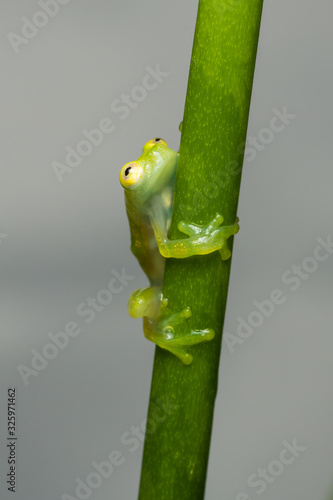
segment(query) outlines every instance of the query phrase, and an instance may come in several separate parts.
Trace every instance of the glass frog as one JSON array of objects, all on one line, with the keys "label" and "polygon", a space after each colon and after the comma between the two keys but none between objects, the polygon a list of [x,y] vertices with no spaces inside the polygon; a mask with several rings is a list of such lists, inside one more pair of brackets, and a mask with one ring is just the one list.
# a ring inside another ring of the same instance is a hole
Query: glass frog
[{"label": "glass frog", "polygon": [[[142,154],[137,160],[124,164],[119,175],[120,183],[124,187],[126,208],[130,229],[132,251],[150,281],[150,287],[134,291],[128,301],[128,312],[132,318],[143,318],[143,327],[146,338],[177,356],[184,364],[191,364],[193,357],[188,351],[189,346],[211,340],[214,336],[214,331],[210,328],[199,330],[190,329],[186,320],[191,316],[190,306],[178,312],[168,311],[168,300],[162,293],[165,258],[187,258],[194,255],[203,255],[219,250],[222,260],[226,260],[232,255],[227,245],[227,239],[239,231],[238,218],[235,224],[222,227],[223,217],[219,214],[205,226],[183,222],[178,223],[178,229],[189,237],[183,239],[169,240],[168,235],[172,213],[173,195],[178,158],[178,153],[169,148],[167,143],[162,138],[154,138],[144,145]],[[181,325],[176,333],[176,325]]]}]

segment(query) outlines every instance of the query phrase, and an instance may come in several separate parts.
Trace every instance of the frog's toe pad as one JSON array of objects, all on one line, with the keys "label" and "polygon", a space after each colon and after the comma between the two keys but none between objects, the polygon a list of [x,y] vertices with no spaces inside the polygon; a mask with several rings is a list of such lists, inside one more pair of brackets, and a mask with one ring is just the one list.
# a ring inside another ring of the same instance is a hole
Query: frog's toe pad
[{"label": "frog's toe pad", "polygon": [[183,311],[183,315],[185,319],[186,319],[190,318],[192,314],[191,309],[190,307],[186,307]]},{"label": "frog's toe pad", "polygon": [[205,338],[207,341],[211,340],[215,337],[215,333],[213,329],[207,329],[206,331]]},{"label": "frog's toe pad", "polygon": [[191,354],[187,353],[186,352],[183,356],[182,354],[180,358],[183,363],[187,365],[191,364],[193,360],[193,356]]},{"label": "frog's toe pad", "polygon": [[192,330],[192,343],[194,344],[206,341],[210,341],[211,340],[215,337],[215,333],[213,329],[212,329],[206,328],[208,329],[200,330]]}]

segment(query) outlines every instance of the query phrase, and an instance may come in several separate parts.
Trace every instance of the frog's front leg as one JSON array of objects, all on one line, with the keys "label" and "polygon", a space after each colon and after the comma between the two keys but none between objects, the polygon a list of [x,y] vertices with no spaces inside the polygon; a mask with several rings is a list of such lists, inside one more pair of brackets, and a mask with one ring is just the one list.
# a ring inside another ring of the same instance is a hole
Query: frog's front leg
[{"label": "frog's front leg", "polygon": [[191,315],[191,311],[189,307],[183,309],[182,311],[175,313],[170,312],[167,308],[167,299],[163,297],[161,287],[156,286],[135,291],[130,297],[128,307],[129,313],[133,318],[143,317],[143,321],[144,333],[147,339],[155,343],[160,347],[169,351],[180,359],[184,364],[190,364],[193,359],[192,355],[187,352],[188,347],[202,342],[211,340],[214,336],[214,332],[212,329],[194,330],[189,327],[187,320]]},{"label": "frog's front leg", "polygon": [[226,226],[220,226],[225,219],[219,213],[206,225],[189,224],[182,221],[178,225],[179,230],[187,234],[189,238],[173,240],[168,239],[167,232],[167,222],[166,215],[161,204],[153,204],[150,214],[150,218],[160,253],[167,258],[173,257],[176,258],[186,258],[195,255],[203,255],[218,251],[220,252],[222,260],[226,260],[232,255],[227,244],[227,240],[231,235],[235,235],[239,231],[238,218],[234,224]]},{"label": "frog's front leg", "polygon": [[227,226],[221,226],[224,220],[223,216],[217,214],[215,218],[206,226],[195,224],[190,224],[183,221],[179,222],[178,229],[192,238],[198,235],[207,235],[201,248],[204,249],[218,250],[221,256],[222,260],[228,260],[231,255],[231,252],[227,244],[227,241],[229,237],[236,234],[239,230],[239,219],[237,216],[235,224]]}]

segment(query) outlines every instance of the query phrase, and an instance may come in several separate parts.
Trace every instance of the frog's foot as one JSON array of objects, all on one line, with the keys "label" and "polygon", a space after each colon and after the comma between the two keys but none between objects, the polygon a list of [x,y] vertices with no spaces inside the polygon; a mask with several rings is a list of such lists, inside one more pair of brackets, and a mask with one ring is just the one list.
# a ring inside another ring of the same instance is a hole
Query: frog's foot
[{"label": "frog's foot", "polygon": [[192,355],[187,352],[187,348],[202,342],[208,341],[214,338],[214,332],[212,329],[194,330],[187,328],[185,332],[176,332],[174,327],[180,324],[186,323],[186,320],[192,315],[189,306],[181,311],[163,318],[156,322],[152,321],[146,317],[144,319],[144,331],[146,338],[158,345],[160,347],[167,350],[176,356],[185,364],[190,364],[193,359]]},{"label": "frog's foot", "polygon": [[192,224],[181,221],[178,225],[178,229],[189,236],[192,241],[192,244],[200,246],[200,252],[197,253],[206,254],[218,250],[220,253],[222,260],[226,260],[231,256],[231,252],[227,245],[227,241],[230,236],[235,234],[239,231],[238,216],[234,225],[225,226],[221,226],[224,220],[223,215],[217,214],[208,224],[204,226],[196,224]]},{"label": "frog's foot", "polygon": [[215,231],[222,224],[224,220],[223,216],[218,213],[210,223],[205,226],[194,224],[187,223],[184,221],[180,221],[178,225],[178,229],[185,234],[191,237],[199,234],[204,235],[208,235]]}]

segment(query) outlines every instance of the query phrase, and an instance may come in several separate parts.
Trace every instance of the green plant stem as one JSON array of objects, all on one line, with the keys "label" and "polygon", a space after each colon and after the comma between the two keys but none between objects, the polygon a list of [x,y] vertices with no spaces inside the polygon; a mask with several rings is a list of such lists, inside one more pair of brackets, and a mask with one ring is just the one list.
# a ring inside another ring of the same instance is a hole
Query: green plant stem
[{"label": "green plant stem", "polygon": [[[236,221],[242,166],[263,0],[200,0],[193,47],[177,171],[171,238],[184,237],[176,227],[180,220],[206,225],[218,212],[224,216],[226,225]],[[218,375],[223,323],[226,305],[231,259],[222,262],[219,253],[185,259],[171,259],[167,261],[163,292],[168,299],[170,308],[176,312],[189,305],[193,314],[189,321],[193,329],[214,328],[216,335],[212,341],[192,347],[193,363],[188,366],[166,351],[156,347],[139,497],[140,500],[203,500]]]}]

